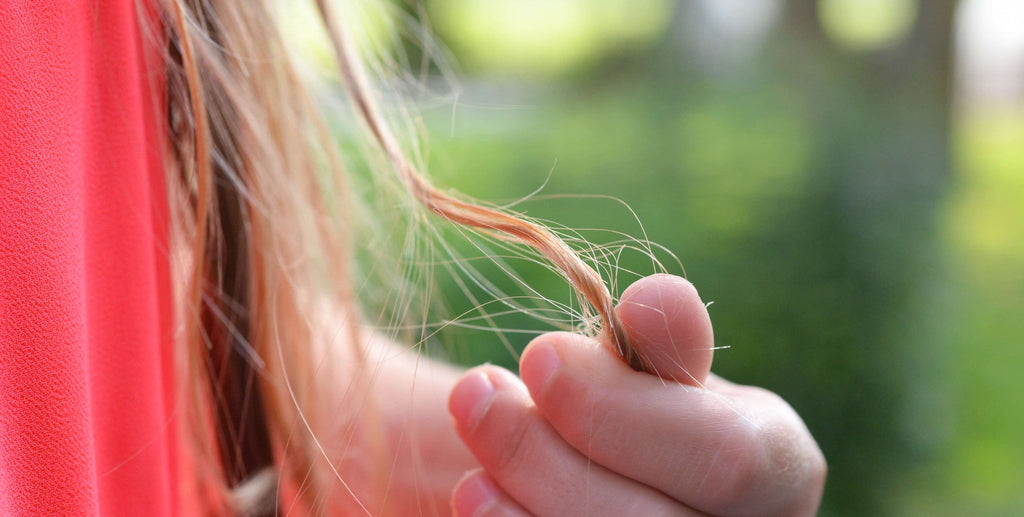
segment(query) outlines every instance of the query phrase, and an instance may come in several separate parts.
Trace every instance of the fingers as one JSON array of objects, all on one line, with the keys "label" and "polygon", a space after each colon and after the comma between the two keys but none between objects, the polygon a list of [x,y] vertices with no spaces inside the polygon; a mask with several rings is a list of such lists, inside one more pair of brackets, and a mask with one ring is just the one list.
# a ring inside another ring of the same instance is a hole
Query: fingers
[{"label": "fingers", "polygon": [[623,516],[698,515],[665,495],[649,487],[613,473],[591,461],[563,440],[537,412],[525,388],[515,376],[499,368],[486,366],[469,371],[457,384],[450,397],[449,405],[458,433],[496,484],[525,510],[537,516]]},{"label": "fingers", "polygon": [[621,297],[616,311],[630,342],[644,360],[647,370],[663,378],[690,385],[701,386],[708,376],[713,358],[714,339],[709,315],[694,286],[686,280],[676,276],[661,274],[642,278],[627,288]]},{"label": "fingers", "polygon": [[520,371],[539,412],[571,446],[607,469],[654,488],[695,509],[717,515],[814,515],[824,477],[824,462],[812,438],[797,415],[780,399],[760,389],[738,387],[715,379],[713,385],[728,387],[728,395],[665,381],[651,375],[632,371],[613,353],[592,339],[569,333],[551,333],[536,339],[523,353]]},{"label": "fingers", "polygon": [[[530,394],[512,374],[490,366],[469,372],[451,394],[450,407],[459,434],[486,471],[466,494],[490,494],[474,499],[459,492],[453,501],[484,500],[470,508],[521,510],[537,515],[698,515],[700,511],[721,515],[813,515],[820,501],[826,471],[824,459],[802,421],[783,400],[764,390],[736,385],[708,374],[714,350],[709,316],[692,285],[682,279],[661,275],[638,281],[625,292],[617,311],[626,333],[655,376],[632,371],[614,352],[591,339],[567,333],[551,333],[535,340],[522,355],[521,372]],[[498,503],[513,500],[518,507]]]}]

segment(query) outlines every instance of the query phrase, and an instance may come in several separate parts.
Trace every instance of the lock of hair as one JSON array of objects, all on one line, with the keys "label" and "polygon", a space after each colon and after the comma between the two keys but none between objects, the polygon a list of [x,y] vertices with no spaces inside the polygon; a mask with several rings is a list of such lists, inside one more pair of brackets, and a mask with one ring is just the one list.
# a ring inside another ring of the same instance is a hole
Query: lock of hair
[{"label": "lock of hair", "polygon": [[337,21],[327,0],[315,0],[326,28],[344,84],[361,118],[408,190],[416,200],[432,212],[451,222],[482,230],[504,239],[518,242],[532,247],[553,263],[582,298],[594,308],[601,320],[601,334],[634,370],[644,371],[643,360],[630,343],[614,310],[613,298],[601,276],[561,239],[548,229],[504,211],[475,204],[446,194],[432,185],[405,156],[398,142],[373,101],[362,64],[343,28]]}]

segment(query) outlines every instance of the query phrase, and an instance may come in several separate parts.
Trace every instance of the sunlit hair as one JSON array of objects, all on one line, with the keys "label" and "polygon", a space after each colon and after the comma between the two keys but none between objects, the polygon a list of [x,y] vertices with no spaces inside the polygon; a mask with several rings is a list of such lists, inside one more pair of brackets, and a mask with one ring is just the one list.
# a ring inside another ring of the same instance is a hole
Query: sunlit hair
[{"label": "sunlit hair", "polygon": [[[283,500],[308,512],[337,511],[369,512],[361,492],[386,476],[387,465],[373,465],[373,410],[366,394],[373,375],[362,364],[367,331],[362,326],[352,268],[354,206],[338,145],[281,40],[273,15],[272,0],[162,0],[168,146],[166,163],[173,220],[171,244],[179,295],[180,378],[187,397],[181,413],[196,447],[192,467],[208,513],[272,514]],[[622,335],[612,309],[613,299],[600,275],[554,233],[515,214],[445,193],[431,185],[410,159],[379,109],[365,65],[349,40],[344,12],[334,13],[325,0],[315,0],[328,32],[346,96],[357,120],[411,196],[429,212],[454,223],[476,228],[497,238],[531,246],[555,266],[599,317],[601,331],[635,369],[642,365]],[[341,475],[341,462],[360,463],[361,479]],[[346,445],[355,441],[368,451],[354,459]]]}]

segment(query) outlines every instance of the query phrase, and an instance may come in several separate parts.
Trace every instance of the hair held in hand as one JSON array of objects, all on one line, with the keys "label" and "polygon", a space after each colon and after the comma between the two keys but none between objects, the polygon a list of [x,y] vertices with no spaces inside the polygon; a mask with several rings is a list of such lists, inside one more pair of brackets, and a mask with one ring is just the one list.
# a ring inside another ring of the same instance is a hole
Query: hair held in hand
[{"label": "hair held in hand", "polygon": [[509,213],[456,198],[441,191],[429,183],[405,156],[396,139],[378,112],[357,55],[348,41],[342,25],[338,23],[328,0],[315,0],[326,26],[345,85],[363,120],[412,195],[430,211],[452,222],[494,233],[498,237],[512,240],[533,247],[556,266],[584,299],[596,310],[601,319],[605,335],[633,369],[642,370],[640,359],[630,345],[613,310],[613,299],[605,283],[597,271],[580,258],[564,241],[545,228]]},{"label": "hair held in hand", "polygon": [[[168,181],[173,217],[172,250],[180,255],[174,274],[187,280],[177,303],[185,331],[180,381],[194,402],[186,417],[202,457],[218,461],[195,466],[203,486],[222,486],[221,495],[209,494],[207,504],[213,513],[232,508],[254,516],[273,509],[274,485],[288,489],[312,511],[332,509],[333,503],[318,495],[332,493],[339,485],[357,501],[358,510],[370,514],[343,478],[319,438],[347,418],[351,437],[360,432],[360,419],[327,406],[321,393],[336,389],[323,369],[325,351],[314,348],[318,326],[311,315],[315,291],[329,285],[333,303],[342,309],[350,362],[360,360],[362,333],[350,264],[352,230],[347,219],[349,193],[337,144],[280,39],[270,0],[162,0],[166,102]],[[614,312],[613,298],[601,275],[551,230],[506,211],[461,199],[435,188],[409,159],[379,109],[364,64],[328,0],[315,0],[329,37],[350,104],[408,193],[430,212],[455,224],[471,227],[496,238],[529,246],[551,262],[599,317],[603,339],[616,348],[630,366],[640,371],[643,364],[628,342]],[[356,382],[371,382],[369,373],[355,373]],[[253,490],[253,480],[259,480],[263,489]]]}]

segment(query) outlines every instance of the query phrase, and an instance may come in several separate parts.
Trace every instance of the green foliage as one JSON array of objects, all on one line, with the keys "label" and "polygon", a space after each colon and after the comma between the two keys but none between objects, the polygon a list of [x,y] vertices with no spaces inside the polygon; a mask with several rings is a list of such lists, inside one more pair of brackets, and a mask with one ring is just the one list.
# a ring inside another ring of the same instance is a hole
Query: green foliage
[{"label": "green foliage", "polygon": [[[581,231],[586,240],[616,253],[603,259],[622,268],[612,279],[617,291],[656,268],[649,259],[617,242],[624,235],[649,238],[675,253],[711,308],[719,347],[714,370],[739,382],[762,385],[781,394],[800,411],[832,464],[823,515],[1008,515],[1024,512],[1019,486],[1024,486],[1024,421],[1016,388],[1022,358],[1024,291],[1024,113],[1004,112],[952,122],[948,54],[925,52],[919,60],[907,48],[881,59],[839,53],[802,19],[785,19],[776,36],[737,72],[700,73],[679,36],[655,40],[669,25],[656,25],[628,54],[608,52],[599,45],[602,24],[569,30],[561,41],[540,31],[504,50],[495,33],[468,21],[467,8],[479,19],[497,16],[491,4],[434,0],[429,6],[438,17],[438,29],[470,72],[490,77],[488,84],[467,77],[464,102],[423,113],[430,137],[430,169],[439,184],[500,205],[528,198],[514,207],[530,216]],[[464,328],[441,334],[449,355],[468,364],[490,361],[515,369],[515,354],[534,333],[579,324],[550,309],[559,304],[578,308],[564,282],[542,265],[519,258],[507,259],[528,289],[487,260],[469,260],[493,286],[486,289],[441,273],[437,287],[449,303],[448,318],[464,314],[471,326],[491,324],[472,309],[495,298],[487,290],[528,296],[526,313],[500,304],[486,306],[504,335]],[[470,258],[508,253],[493,242],[481,249],[450,227],[444,231],[452,253]],[[580,3],[512,2],[522,17],[546,9],[577,9]],[[667,252],[656,254],[671,273],[684,273]],[[539,75],[564,78],[541,85],[527,78]],[[611,196],[631,206],[643,226],[617,200],[587,195]],[[853,2],[826,2],[833,10]]]},{"label": "green foliage", "polygon": [[620,52],[624,48],[642,47],[664,32],[670,19],[671,5],[670,0],[563,0],[559,1],[537,0],[492,0],[488,2],[472,2],[453,0],[436,0],[429,3],[432,19],[447,36],[447,41],[459,54],[464,65],[481,71],[502,74],[511,72],[540,75],[559,75],[586,68],[607,55]]}]

